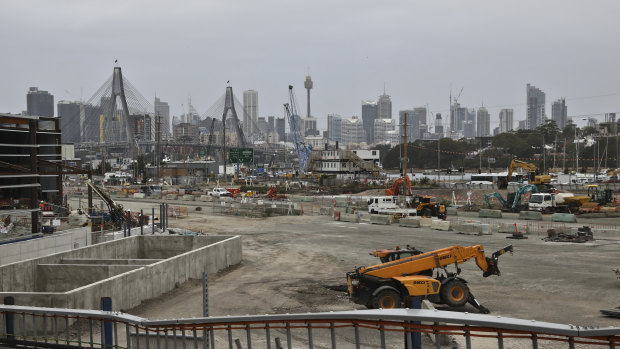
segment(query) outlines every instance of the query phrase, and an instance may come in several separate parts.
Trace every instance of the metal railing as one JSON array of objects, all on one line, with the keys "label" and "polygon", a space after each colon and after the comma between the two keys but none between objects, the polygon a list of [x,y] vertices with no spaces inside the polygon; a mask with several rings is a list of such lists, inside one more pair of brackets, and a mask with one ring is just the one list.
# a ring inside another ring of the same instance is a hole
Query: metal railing
[{"label": "metal railing", "polygon": [[5,305],[0,305],[0,345],[9,346],[103,348],[189,349],[210,348],[296,348],[416,348],[410,334],[419,333],[429,334],[436,348],[441,348],[442,336],[451,336],[468,348],[480,347],[479,341],[484,341],[486,347],[490,339],[497,348],[524,346],[538,348],[540,342],[543,347],[575,348],[580,347],[600,347],[615,348],[620,345],[620,328],[594,328],[477,314],[430,310],[397,309],[389,310],[367,310],[318,313],[215,317],[152,321],[123,313],[87,310],[45,308]]}]

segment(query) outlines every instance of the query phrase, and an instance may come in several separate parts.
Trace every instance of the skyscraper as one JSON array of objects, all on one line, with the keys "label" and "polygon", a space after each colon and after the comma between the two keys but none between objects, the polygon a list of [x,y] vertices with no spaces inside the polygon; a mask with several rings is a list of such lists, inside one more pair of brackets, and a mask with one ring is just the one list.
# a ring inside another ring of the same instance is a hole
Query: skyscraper
[{"label": "skyscraper", "polygon": [[258,108],[258,91],[249,89],[243,92],[243,100],[244,112],[243,119],[244,131],[248,136],[255,132],[255,126],[257,123],[259,111]]},{"label": "skyscraper", "polygon": [[340,115],[336,114],[328,114],[328,136],[327,138],[335,142],[340,142],[341,140],[341,136],[342,118]]},{"label": "skyscraper", "polygon": [[159,97],[155,97],[154,105],[155,117],[155,123],[158,117],[161,125],[161,129],[160,131],[161,135],[161,139],[165,139],[169,138],[170,134],[170,108],[168,103],[161,101]]},{"label": "skyscraper", "polygon": [[377,102],[377,118],[382,119],[391,119],[392,117],[392,102],[390,96],[385,93],[385,90],[384,92],[379,98]]},{"label": "skyscraper", "polygon": [[30,87],[27,96],[27,114],[31,116],[41,116],[54,117],[54,96],[47,91],[39,90],[38,87]]},{"label": "skyscraper", "polygon": [[285,118],[283,117],[281,118],[276,118],[275,123],[276,133],[278,136],[278,141],[284,142],[286,141],[286,137]]},{"label": "skyscraper", "polygon": [[444,130],[441,113],[437,113],[436,115],[435,124],[435,129],[434,127],[435,134],[436,134],[440,137],[438,138],[442,138],[444,134]]},{"label": "skyscraper", "polygon": [[499,115],[500,124],[499,126],[500,130],[499,131],[500,133],[504,133],[512,131],[514,128],[514,110],[512,109],[501,109]]},{"label": "skyscraper", "polygon": [[305,80],[304,82],[304,86],[307,90],[307,116],[305,117],[309,118],[311,117],[310,98],[310,91],[313,87],[313,82],[310,76],[311,75],[307,75]]},{"label": "skyscraper", "polygon": [[362,101],[362,121],[366,136],[366,142],[369,144],[373,142],[374,136],[374,120],[378,118],[378,107],[377,102],[373,101]]},{"label": "skyscraper", "polygon": [[57,113],[61,120],[61,130],[63,143],[76,143],[80,142],[80,121],[81,103],[77,102],[63,101],[58,101],[57,108]]},{"label": "skyscraper", "polygon": [[526,92],[527,114],[526,118],[527,122],[527,129],[535,129],[544,122],[545,116],[545,93],[539,89],[532,85],[527,84],[526,88]]},{"label": "skyscraper", "polygon": [[478,109],[477,114],[477,135],[478,137],[489,136],[491,135],[490,122],[490,116],[487,109],[483,106]]},{"label": "skyscraper", "polygon": [[374,126],[374,139],[373,143],[380,144],[391,143],[392,139],[391,138],[391,132],[395,130],[395,124],[394,119],[376,119]]},{"label": "skyscraper", "polygon": [[564,98],[561,98],[556,101],[552,103],[552,118],[556,123],[557,127],[562,130],[566,127],[567,123],[567,109]]},{"label": "skyscraper", "polygon": [[363,142],[367,139],[365,133],[362,121],[356,116],[354,116],[350,119],[346,119],[342,120],[342,125],[341,140],[344,145],[354,144],[358,144]]}]

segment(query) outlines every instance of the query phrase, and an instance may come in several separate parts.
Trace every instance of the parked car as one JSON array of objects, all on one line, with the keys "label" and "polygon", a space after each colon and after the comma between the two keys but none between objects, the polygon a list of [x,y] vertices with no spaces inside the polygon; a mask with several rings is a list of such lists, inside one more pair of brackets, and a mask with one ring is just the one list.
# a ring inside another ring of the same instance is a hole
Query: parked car
[{"label": "parked car", "polygon": [[210,193],[209,191],[209,195],[216,197],[227,197],[225,196],[231,197],[233,196],[232,193],[225,189],[226,188],[219,188],[214,188]]}]

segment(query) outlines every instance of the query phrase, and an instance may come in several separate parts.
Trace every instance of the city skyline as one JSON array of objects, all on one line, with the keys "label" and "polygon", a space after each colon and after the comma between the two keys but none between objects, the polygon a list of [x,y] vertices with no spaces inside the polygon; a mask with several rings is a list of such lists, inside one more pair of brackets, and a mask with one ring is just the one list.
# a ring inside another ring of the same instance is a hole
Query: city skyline
[{"label": "city skyline", "polygon": [[[614,63],[620,59],[619,49],[612,45],[620,25],[612,17],[620,8],[616,1],[603,1],[593,5],[575,1],[525,2],[506,4],[484,1],[432,3],[399,2],[388,8],[373,2],[359,2],[292,4],[273,1],[261,4],[250,2],[208,4],[186,1],[176,4],[140,1],[123,4],[121,11],[108,4],[81,4],[68,2],[63,5],[41,1],[8,5],[0,15],[7,29],[0,34],[7,45],[0,70],[5,82],[0,88],[0,111],[18,113],[26,109],[24,94],[28,87],[36,86],[53,94],[56,100],[75,101],[93,94],[117,59],[126,74],[150,101],[156,95],[169,103],[172,115],[179,116],[189,95],[199,112],[205,111],[223,94],[228,80],[238,94],[247,89],[256,89],[261,95],[261,116],[283,116],[282,106],[287,100],[287,85],[294,84],[299,106],[305,106],[304,77],[309,74],[316,83],[312,91],[312,113],[317,119],[319,129],[327,129],[327,115],[360,116],[359,100],[376,99],[384,89],[393,101],[393,119],[400,110],[428,105],[429,114],[449,115],[449,97],[464,89],[458,101],[463,107],[476,108],[483,104],[489,111],[492,129],[499,125],[499,109],[513,109],[515,123],[526,118],[524,85],[531,83],[545,92],[547,102],[564,97],[571,116],[603,118],[603,113],[619,111],[620,77]],[[241,21],[228,31],[217,31],[233,13]],[[305,31],[299,26],[313,16],[324,18],[321,24],[309,23]],[[217,56],[199,46],[226,48],[227,52]],[[406,20],[411,12],[419,13],[420,20],[412,23]],[[564,18],[580,17],[580,26],[575,26]],[[523,41],[524,37],[535,35],[539,40]],[[431,30],[438,22],[443,23],[443,29]],[[563,15],[557,16],[557,5],[562,5]],[[511,13],[512,21],[504,21],[505,13]],[[261,30],[247,31],[259,23]],[[149,16],[143,16],[143,8],[149,8]],[[531,4],[536,4],[537,11],[531,12]],[[280,16],[283,11],[290,12],[290,16]],[[377,25],[364,26],[368,21]],[[328,5],[332,11],[322,11]]]}]

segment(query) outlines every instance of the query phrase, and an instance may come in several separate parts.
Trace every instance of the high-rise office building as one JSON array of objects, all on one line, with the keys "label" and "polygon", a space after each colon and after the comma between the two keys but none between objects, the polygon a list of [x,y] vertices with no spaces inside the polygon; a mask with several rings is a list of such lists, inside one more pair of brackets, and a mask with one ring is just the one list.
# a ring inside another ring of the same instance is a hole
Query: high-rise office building
[{"label": "high-rise office building", "polygon": [[567,109],[564,98],[561,98],[556,101],[552,103],[552,118],[556,123],[557,127],[562,130],[566,127],[568,118],[567,113]]},{"label": "high-rise office building", "polygon": [[341,142],[341,137],[342,117],[337,114],[328,114],[327,120],[328,122],[327,138],[332,141],[337,142]]},{"label": "high-rise office building", "polygon": [[512,109],[501,109],[499,113],[499,119],[500,123],[499,128],[500,128],[499,132],[504,133],[512,131],[514,128],[514,110]]},{"label": "high-rise office building", "polygon": [[376,119],[374,126],[374,142],[372,143],[379,144],[384,144],[392,142],[392,131],[395,131],[395,124],[394,119]]},{"label": "high-rise office building", "polygon": [[61,120],[61,130],[63,143],[76,143],[80,142],[80,135],[81,127],[80,129],[81,122],[80,124],[81,103],[77,102],[63,101],[58,101],[57,108],[57,113]]},{"label": "high-rise office building", "polygon": [[286,135],[285,118],[283,117],[281,118],[276,118],[275,123],[275,130],[278,137],[278,141],[283,142],[287,141],[286,140]]},{"label": "high-rise office building", "polygon": [[377,118],[382,119],[391,119],[392,117],[392,102],[390,96],[385,93],[385,90],[384,92],[379,98],[377,102]]},{"label": "high-rise office building", "polygon": [[38,87],[30,87],[27,96],[27,114],[31,116],[41,116],[54,117],[54,96],[47,91],[39,90]]},{"label": "high-rise office building", "polygon": [[259,112],[258,107],[258,92],[255,90],[247,90],[243,92],[243,103],[244,111],[243,120],[244,130],[247,135],[249,135],[257,131],[254,126],[257,124]]},{"label": "high-rise office building", "polygon": [[362,117],[363,127],[365,131],[366,137],[366,142],[369,144],[373,142],[374,136],[374,122],[378,117],[378,107],[377,102],[373,101],[362,101]]},{"label": "high-rise office building", "polygon": [[490,122],[490,116],[488,110],[484,107],[483,106],[478,109],[477,114],[477,135],[478,137],[489,136],[491,135]]},{"label": "high-rise office building", "polygon": [[544,122],[545,118],[545,93],[539,89],[532,85],[527,84],[526,89],[527,117],[526,115],[527,125],[527,129],[535,129]]},{"label": "high-rise office building", "polygon": [[165,139],[169,138],[171,126],[170,125],[170,108],[168,103],[161,101],[159,97],[155,97],[154,105],[155,117],[155,123],[159,117],[160,127],[161,139]]},{"label": "high-rise office building", "polygon": [[518,130],[523,130],[528,129],[528,121],[526,120],[519,120],[518,123]]},{"label": "high-rise office building", "polygon": [[275,131],[275,117],[273,116],[268,116],[267,120],[268,124],[268,131],[271,132]]},{"label": "high-rise office building", "polygon": [[435,122],[435,126],[434,130],[436,135],[438,135],[439,138],[442,138],[444,135],[444,130],[441,112],[436,114]]}]

